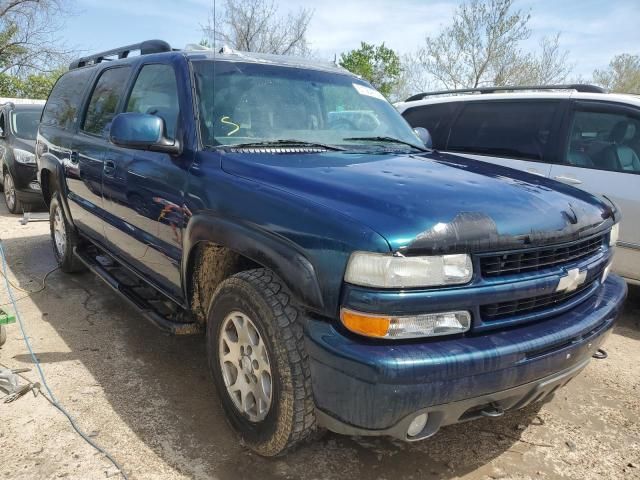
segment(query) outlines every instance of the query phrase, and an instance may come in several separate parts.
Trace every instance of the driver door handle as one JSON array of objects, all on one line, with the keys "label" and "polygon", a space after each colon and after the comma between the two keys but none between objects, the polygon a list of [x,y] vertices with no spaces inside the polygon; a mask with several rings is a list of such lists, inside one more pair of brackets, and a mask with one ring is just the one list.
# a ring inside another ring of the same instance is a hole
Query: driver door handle
[{"label": "driver door handle", "polygon": [[106,160],[104,164],[103,171],[105,175],[111,176],[115,173],[116,166],[114,162],[110,160]]},{"label": "driver door handle", "polygon": [[553,178],[564,183],[572,185],[577,185],[582,184],[581,180],[575,178],[562,175],[558,175]]}]

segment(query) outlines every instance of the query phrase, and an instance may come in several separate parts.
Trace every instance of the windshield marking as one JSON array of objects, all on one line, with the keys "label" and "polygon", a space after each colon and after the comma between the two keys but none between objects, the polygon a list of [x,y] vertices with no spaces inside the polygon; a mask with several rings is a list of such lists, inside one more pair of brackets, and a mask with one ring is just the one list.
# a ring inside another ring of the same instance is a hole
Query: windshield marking
[{"label": "windshield marking", "polygon": [[227,136],[231,136],[240,130],[241,126],[237,124],[233,122],[232,122],[229,116],[224,116],[221,118],[221,122],[225,124],[234,126],[236,128],[226,134]]}]

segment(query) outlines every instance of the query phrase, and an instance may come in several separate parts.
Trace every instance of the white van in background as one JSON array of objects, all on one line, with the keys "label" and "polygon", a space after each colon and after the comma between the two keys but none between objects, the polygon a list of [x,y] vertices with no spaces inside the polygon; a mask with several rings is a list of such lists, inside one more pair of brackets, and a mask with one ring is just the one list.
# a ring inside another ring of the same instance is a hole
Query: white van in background
[{"label": "white van in background", "polygon": [[435,149],[518,169],[557,180],[613,200],[623,214],[614,269],[631,283],[640,283],[640,96],[607,93],[603,89],[590,85],[554,86],[536,87],[496,87],[424,93],[416,95],[395,105],[412,127],[424,127],[430,132]]}]

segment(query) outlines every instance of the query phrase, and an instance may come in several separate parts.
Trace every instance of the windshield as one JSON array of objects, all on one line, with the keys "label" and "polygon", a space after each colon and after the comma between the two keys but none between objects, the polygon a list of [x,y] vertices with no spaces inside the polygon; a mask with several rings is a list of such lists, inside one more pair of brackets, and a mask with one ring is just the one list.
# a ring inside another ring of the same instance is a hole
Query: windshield
[{"label": "windshield", "polygon": [[23,111],[16,111],[12,112],[11,121],[12,119],[12,130],[16,137],[28,140],[35,140],[37,136],[37,131],[41,115],[41,110],[25,110]]},{"label": "windshield", "polygon": [[[361,139],[365,137],[390,137],[422,148],[420,142],[404,119],[382,95],[365,82],[348,75],[305,69],[261,64],[204,60],[193,62],[200,114],[200,131],[205,146],[232,145],[289,140],[329,145],[363,147],[364,143]],[[395,143],[394,148],[412,148]],[[386,143],[379,138],[375,142]]]}]

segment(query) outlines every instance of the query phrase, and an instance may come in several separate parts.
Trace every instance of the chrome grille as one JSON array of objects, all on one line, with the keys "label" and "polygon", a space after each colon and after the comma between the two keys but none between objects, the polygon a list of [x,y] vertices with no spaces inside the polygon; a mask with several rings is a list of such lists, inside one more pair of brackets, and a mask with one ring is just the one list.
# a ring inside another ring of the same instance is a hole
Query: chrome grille
[{"label": "chrome grille", "polygon": [[604,270],[603,266],[590,272],[584,284],[570,292],[554,292],[525,298],[496,303],[481,305],[480,312],[483,321],[489,322],[507,317],[531,313],[552,308],[570,300],[591,289],[594,284],[598,282]]}]

